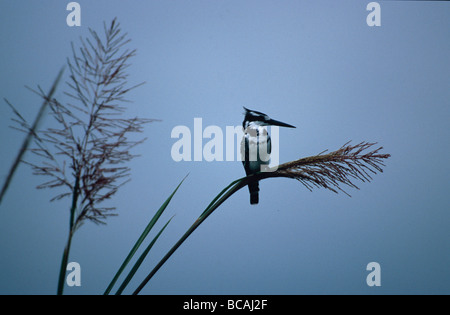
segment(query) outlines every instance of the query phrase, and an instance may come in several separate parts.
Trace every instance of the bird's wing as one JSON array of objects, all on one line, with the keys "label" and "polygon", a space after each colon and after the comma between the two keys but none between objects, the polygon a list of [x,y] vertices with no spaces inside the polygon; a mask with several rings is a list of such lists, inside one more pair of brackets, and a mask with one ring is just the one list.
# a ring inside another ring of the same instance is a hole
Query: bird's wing
[{"label": "bird's wing", "polygon": [[246,175],[250,175],[251,174],[249,166],[249,143],[248,136],[249,135],[245,134],[244,135],[241,142],[241,158],[244,168],[246,172]]}]

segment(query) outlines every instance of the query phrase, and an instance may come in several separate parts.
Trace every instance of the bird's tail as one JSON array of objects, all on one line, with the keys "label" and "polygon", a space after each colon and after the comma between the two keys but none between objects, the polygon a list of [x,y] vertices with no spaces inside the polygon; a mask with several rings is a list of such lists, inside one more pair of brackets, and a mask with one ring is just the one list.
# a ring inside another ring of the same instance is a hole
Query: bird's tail
[{"label": "bird's tail", "polygon": [[250,195],[250,204],[254,205],[259,203],[259,182],[257,181],[255,181],[248,184]]}]

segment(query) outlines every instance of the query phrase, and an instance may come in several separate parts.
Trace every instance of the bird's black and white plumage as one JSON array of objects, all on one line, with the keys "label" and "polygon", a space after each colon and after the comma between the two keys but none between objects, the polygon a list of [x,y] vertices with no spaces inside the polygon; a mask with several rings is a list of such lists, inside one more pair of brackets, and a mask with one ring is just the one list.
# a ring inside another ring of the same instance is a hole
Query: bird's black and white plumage
[{"label": "bird's black and white plumage", "polygon": [[[296,128],[294,126],[278,121],[272,119],[267,115],[258,111],[250,110],[244,107],[245,111],[245,117],[243,123],[244,135],[241,144],[241,157],[244,167],[247,176],[262,171],[267,168],[270,162],[271,148],[271,138],[267,131],[266,126],[272,125],[292,128]],[[258,204],[259,200],[259,181],[254,181],[249,183],[250,199],[250,204]]]}]

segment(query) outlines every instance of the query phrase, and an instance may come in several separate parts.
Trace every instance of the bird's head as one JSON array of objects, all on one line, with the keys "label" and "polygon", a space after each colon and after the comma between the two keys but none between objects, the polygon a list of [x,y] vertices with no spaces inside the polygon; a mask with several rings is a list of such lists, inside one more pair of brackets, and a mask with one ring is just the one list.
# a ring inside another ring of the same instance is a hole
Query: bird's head
[{"label": "bird's head", "polygon": [[260,126],[276,126],[292,128],[296,128],[296,127],[286,123],[272,119],[267,115],[261,112],[256,111],[248,109],[244,106],[245,114],[244,112],[245,116],[243,123],[243,128],[246,129],[250,124],[254,124]]}]

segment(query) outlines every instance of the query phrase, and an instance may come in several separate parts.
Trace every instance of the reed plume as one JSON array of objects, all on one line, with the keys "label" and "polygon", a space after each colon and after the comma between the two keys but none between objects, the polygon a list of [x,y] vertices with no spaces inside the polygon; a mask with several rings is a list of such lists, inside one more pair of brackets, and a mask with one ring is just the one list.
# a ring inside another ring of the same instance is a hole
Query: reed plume
[{"label": "reed plume", "polygon": [[33,130],[34,146],[29,150],[39,157],[39,162],[24,162],[31,166],[34,174],[49,178],[37,188],[59,188],[59,193],[51,200],[70,199],[69,236],[62,260],[58,285],[58,295],[63,293],[65,273],[73,234],[86,220],[103,225],[108,216],[116,215],[114,206],[104,206],[104,202],[109,199],[129,180],[130,169],[126,164],[135,157],[129,150],[141,143],[146,139],[133,140],[129,137],[133,133],[141,133],[145,124],[154,120],[138,118],[122,118],[126,108],[124,104],[130,101],[125,98],[128,92],[141,85],[129,86],[127,81],[128,75],[126,71],[130,65],[129,61],[137,51],[124,48],[130,41],[122,31],[118,22],[115,18],[108,27],[104,22],[104,36],[100,36],[96,31],[89,29],[90,37],[82,39],[78,50],[72,42],[72,56],[66,60],[70,76],[64,94],[70,101],[63,103],[55,98],[50,98],[40,89],[32,91],[44,99],[50,110],[50,115],[53,119],[51,126],[43,130],[34,131],[15,110],[16,120],[22,129]]},{"label": "reed plume", "polygon": [[255,178],[263,179],[273,177],[283,177],[295,179],[302,183],[306,188],[310,190],[321,187],[332,191],[336,193],[340,191],[348,195],[341,185],[359,189],[354,180],[360,180],[364,182],[370,182],[372,179],[371,175],[381,172],[384,165],[383,160],[389,158],[390,154],[381,154],[382,147],[377,148],[367,152],[368,149],[373,147],[376,143],[361,142],[355,145],[345,144],[337,150],[324,155],[325,151],[314,156],[303,158],[290,162],[282,164],[277,167],[272,171],[256,174]]}]

